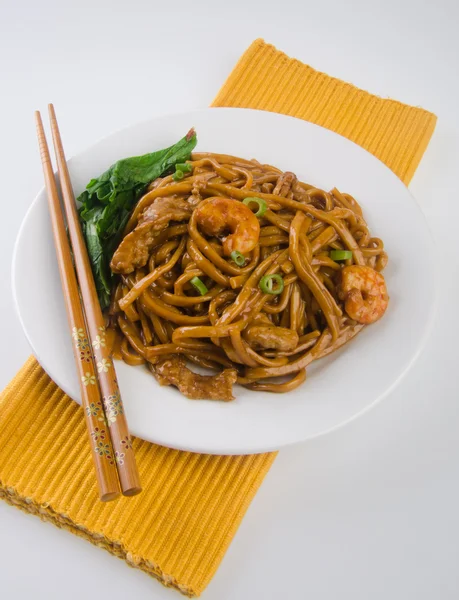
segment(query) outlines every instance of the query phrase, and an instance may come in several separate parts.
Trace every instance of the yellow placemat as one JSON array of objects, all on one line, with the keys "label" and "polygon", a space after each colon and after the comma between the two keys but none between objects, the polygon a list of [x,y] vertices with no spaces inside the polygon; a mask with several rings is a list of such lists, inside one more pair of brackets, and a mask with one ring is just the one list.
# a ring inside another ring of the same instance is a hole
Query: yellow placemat
[{"label": "yellow placemat", "polygon": [[[12,504],[85,538],[189,596],[199,595],[213,576],[252,499],[275,457],[275,453],[246,456],[212,456],[172,450],[137,439],[134,444],[144,491],[137,497],[103,505],[98,500],[82,409],[54,384],[34,359],[30,358],[0,397],[0,497]],[[435,126],[436,117],[429,112],[390,100],[383,100],[289,58],[261,40],[256,40],[244,54],[214,101],[213,106],[236,106],[257,108],[280,112],[309,120],[341,133],[369,150],[393,169],[403,181],[408,182],[420,160]]]},{"label": "yellow placemat", "polygon": [[262,39],[257,39],[244,53],[213,102],[213,106],[239,107],[260,109],[301,118],[332,130],[346,137],[366,149],[387,165],[407,185],[415,172],[435,128],[436,116],[420,108],[415,108],[394,100],[382,99],[350,84],[324,74],[279,51],[273,46],[265,43]]}]

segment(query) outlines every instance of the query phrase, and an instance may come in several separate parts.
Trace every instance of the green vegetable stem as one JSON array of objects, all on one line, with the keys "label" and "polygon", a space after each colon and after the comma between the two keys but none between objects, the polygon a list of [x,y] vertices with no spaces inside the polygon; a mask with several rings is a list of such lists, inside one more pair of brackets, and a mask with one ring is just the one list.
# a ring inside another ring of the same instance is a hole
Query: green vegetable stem
[{"label": "green vegetable stem", "polygon": [[352,251],[346,250],[333,250],[331,251],[330,252],[330,258],[335,261],[347,260],[352,258],[353,254]]},{"label": "green vegetable stem", "polygon": [[265,200],[261,198],[255,197],[248,197],[243,200],[243,204],[244,204],[250,208],[252,204],[253,205],[256,205],[258,208],[256,212],[254,213],[256,217],[260,218],[264,215],[267,209],[267,204]]},{"label": "green vegetable stem", "polygon": [[201,296],[205,295],[208,291],[208,289],[206,286],[199,277],[195,276],[190,281],[194,288],[198,291]]},{"label": "green vegetable stem", "polygon": [[284,287],[284,282],[282,277],[278,274],[270,274],[262,277],[259,282],[259,286],[262,291],[267,294],[274,295],[278,295],[283,291]]}]

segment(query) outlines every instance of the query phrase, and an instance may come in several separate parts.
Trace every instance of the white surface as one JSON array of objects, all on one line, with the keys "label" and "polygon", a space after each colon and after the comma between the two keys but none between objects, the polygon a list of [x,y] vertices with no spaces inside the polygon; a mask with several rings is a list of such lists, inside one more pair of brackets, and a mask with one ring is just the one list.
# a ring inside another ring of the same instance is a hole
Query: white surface
[{"label": "white surface", "polygon": [[[198,151],[213,151],[245,157],[255,157],[262,162],[295,172],[300,179],[323,189],[337,188],[352,193],[363,205],[365,217],[373,234],[383,239],[391,261],[384,273],[391,300],[383,319],[357,336],[352,342],[329,357],[310,366],[306,383],[285,396],[264,392],[255,392],[236,386],[234,390],[235,400],[229,403],[211,401],[191,402],[171,386],[162,388],[144,367],[134,369],[120,361],[116,365],[122,395],[132,434],[169,447],[218,454],[240,454],[273,450],[332,431],[364,412],[390,392],[407,372],[420,352],[430,331],[434,312],[435,282],[432,238],[423,215],[404,184],[383,164],[359,146],[328,130],[298,119],[261,111],[224,108],[207,109],[165,116],[129,127],[106,138],[68,161],[76,196],[82,192],[86,184],[121,157],[139,155],[169,146],[194,124],[198,133]],[[22,324],[37,358],[56,383],[72,397],[81,402],[80,390],[55,256],[46,194],[43,190],[33,203],[20,230],[13,261],[13,290]],[[412,268],[423,255],[423,270]],[[410,233],[410,244],[406,243],[406,231]],[[30,287],[36,290],[32,297]]]},{"label": "white surface", "polygon": [[[237,59],[254,37],[261,36],[319,69],[351,81],[374,92],[433,110],[439,117],[436,132],[411,187],[430,224],[438,245],[440,291],[439,310],[428,346],[402,384],[371,412],[334,434],[282,451],[252,504],[222,564],[202,598],[208,600],[297,599],[332,600],[456,600],[459,593],[459,465],[458,323],[456,314],[459,291],[457,169],[459,162],[458,6],[456,0],[412,1],[325,0],[321,2],[235,2],[220,7],[213,2],[152,3],[84,0],[78,2],[30,1],[26,3],[0,3],[0,134],[0,154],[3,215],[1,276],[4,292],[0,297],[4,340],[0,384],[5,385],[30,352],[13,310],[9,286],[11,253],[17,229],[41,180],[32,111],[55,102],[69,156],[115,129],[157,114],[202,107],[209,102]],[[0,559],[1,597],[79,600],[87,595],[108,594],[111,599],[164,600],[180,596],[82,540],[0,503]]]}]

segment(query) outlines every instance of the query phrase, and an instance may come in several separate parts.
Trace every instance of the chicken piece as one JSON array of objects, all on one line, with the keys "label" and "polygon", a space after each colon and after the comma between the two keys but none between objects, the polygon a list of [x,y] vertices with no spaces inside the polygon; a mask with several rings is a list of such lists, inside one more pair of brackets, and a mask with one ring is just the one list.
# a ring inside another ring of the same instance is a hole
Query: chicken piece
[{"label": "chicken piece", "polygon": [[151,248],[153,247],[156,236],[162,231],[168,227],[171,221],[179,222],[188,221],[193,209],[185,200],[173,197],[156,198],[154,203],[147,207],[140,216],[136,227],[121,242],[113,256],[110,266],[113,272],[127,274],[131,273],[137,268],[143,267],[147,262]]},{"label": "chicken piece", "polygon": [[287,328],[282,327],[278,327],[272,324],[265,324],[260,322],[256,322],[247,328],[243,335],[248,344],[255,349],[273,349],[285,352],[293,351],[298,346],[299,338],[297,332]]},{"label": "chicken piece", "polygon": [[287,171],[281,174],[273,191],[272,194],[284,197],[285,198],[292,188],[292,186],[296,183],[297,179],[295,174]]},{"label": "chicken piece", "polygon": [[161,185],[165,178],[159,177],[153,181],[148,185],[147,190],[148,192],[153,190],[157,188]]},{"label": "chicken piece", "polygon": [[191,399],[203,399],[229,401],[234,400],[232,392],[232,387],[238,377],[235,369],[225,369],[217,375],[211,376],[205,376],[192,372],[186,365],[186,359],[182,356],[172,355],[163,359],[151,368],[161,386],[169,384],[175,386],[182,394]]},{"label": "chicken piece", "polygon": [[196,175],[193,183],[191,196],[187,199],[194,207],[201,202],[203,198],[201,194],[207,187],[209,185],[209,181],[218,175],[213,171],[211,172],[207,172]]}]

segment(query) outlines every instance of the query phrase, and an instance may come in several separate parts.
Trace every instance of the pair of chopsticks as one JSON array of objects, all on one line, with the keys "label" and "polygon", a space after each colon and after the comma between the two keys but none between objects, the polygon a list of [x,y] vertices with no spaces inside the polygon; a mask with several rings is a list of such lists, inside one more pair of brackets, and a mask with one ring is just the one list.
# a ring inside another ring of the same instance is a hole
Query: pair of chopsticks
[{"label": "pair of chopsticks", "polygon": [[[72,339],[75,362],[80,383],[82,401],[97,479],[101,501],[109,501],[118,497],[121,491],[124,496],[133,496],[141,491],[141,487],[130,436],[115,372],[115,368],[106,343],[105,325],[79,220],[73,191],[53,104],[48,107],[64,209],[63,212],[55,180],[47,142],[40,113],[35,111],[35,118],[40,152],[61,282]],[[66,222],[71,245],[66,230]]]}]

